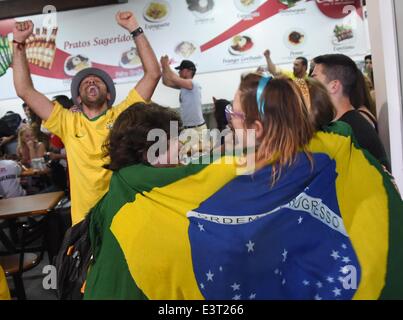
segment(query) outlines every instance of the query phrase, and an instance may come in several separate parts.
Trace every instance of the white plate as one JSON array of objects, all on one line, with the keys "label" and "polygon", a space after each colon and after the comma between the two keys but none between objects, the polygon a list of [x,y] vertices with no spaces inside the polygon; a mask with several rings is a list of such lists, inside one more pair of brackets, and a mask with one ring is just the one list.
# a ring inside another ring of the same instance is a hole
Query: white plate
[{"label": "white plate", "polygon": [[[304,47],[307,40],[307,37],[305,32],[301,29],[297,28],[295,28],[288,30],[284,35],[284,40],[285,44],[289,49],[294,50],[299,50],[303,47]],[[292,32],[297,32],[302,35],[303,35],[303,39],[301,39],[299,43],[294,43],[289,40],[289,37]]]},{"label": "white plate", "polygon": [[[144,9],[143,11],[143,15],[144,19],[150,22],[155,23],[164,21],[168,17],[170,12],[170,8],[169,3],[164,0],[153,0],[155,1],[150,1]],[[153,4],[155,5],[159,5],[164,6],[166,10],[166,14],[163,16],[159,18],[155,18],[146,14],[149,9]]]},{"label": "white plate", "polygon": [[[189,59],[199,53],[200,49],[198,45],[197,45],[195,41],[182,41],[176,45],[174,49],[175,54],[182,59]],[[179,46],[183,46],[182,47],[181,51],[179,51]]]},{"label": "white plate", "polygon": [[[137,53],[136,49],[132,48],[131,50],[126,51],[122,53],[121,58],[119,61],[119,65],[123,68],[128,69],[133,69],[138,67],[142,65],[141,62],[140,58]],[[124,63],[122,60],[122,59],[124,55],[128,55],[128,59],[133,60],[135,60],[136,63]]]},{"label": "white plate", "polygon": [[[65,60],[64,65],[64,71],[67,75],[72,76],[74,76],[80,71],[87,68],[90,68],[92,65],[91,61],[90,61],[87,56],[81,54],[79,55],[70,56]],[[72,69],[68,69],[67,66],[68,63],[74,59],[75,61],[76,66]],[[85,62],[80,58],[80,56],[89,60]]]},{"label": "white plate", "polygon": [[254,46],[253,40],[250,36],[246,35],[241,35],[242,37],[246,37],[250,39],[252,42],[252,47],[244,51],[239,51],[232,48],[233,44],[233,38],[231,38],[231,40],[230,45],[228,49],[231,54],[234,55],[243,55],[249,52],[250,52],[251,48],[252,50]]},{"label": "white plate", "polygon": [[205,12],[200,12],[196,10],[191,10],[189,9],[189,5],[187,4],[189,12],[190,10],[196,17],[201,18],[206,18],[212,15],[212,14],[214,10],[215,4],[216,6],[215,0],[194,0],[195,2],[200,1],[198,2],[203,1],[212,2],[213,4],[212,8]]},{"label": "white plate", "polygon": [[263,0],[250,0],[252,1],[250,4],[246,5],[241,1],[243,0],[234,0],[234,3],[235,5],[238,9],[239,10],[243,12],[250,13],[254,11],[261,5],[262,1]]}]

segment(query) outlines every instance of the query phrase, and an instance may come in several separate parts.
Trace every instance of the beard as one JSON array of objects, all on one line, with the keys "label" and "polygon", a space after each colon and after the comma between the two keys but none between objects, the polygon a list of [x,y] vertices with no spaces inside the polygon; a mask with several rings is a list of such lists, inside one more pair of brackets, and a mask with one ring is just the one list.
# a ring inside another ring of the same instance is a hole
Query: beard
[{"label": "beard", "polygon": [[107,93],[105,92],[99,92],[99,93],[95,99],[91,97],[90,97],[86,94],[85,94],[81,96],[82,102],[84,104],[88,107],[91,108],[97,108],[104,105],[104,104],[107,100]]}]

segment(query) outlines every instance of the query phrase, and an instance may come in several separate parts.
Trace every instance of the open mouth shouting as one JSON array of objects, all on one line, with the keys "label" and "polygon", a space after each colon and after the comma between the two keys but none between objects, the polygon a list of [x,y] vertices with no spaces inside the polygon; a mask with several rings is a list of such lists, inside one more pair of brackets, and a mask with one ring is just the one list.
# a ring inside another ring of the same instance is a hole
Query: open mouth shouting
[{"label": "open mouth shouting", "polygon": [[94,97],[98,96],[100,92],[99,88],[95,85],[91,85],[87,88],[86,92],[89,98],[90,97]]}]

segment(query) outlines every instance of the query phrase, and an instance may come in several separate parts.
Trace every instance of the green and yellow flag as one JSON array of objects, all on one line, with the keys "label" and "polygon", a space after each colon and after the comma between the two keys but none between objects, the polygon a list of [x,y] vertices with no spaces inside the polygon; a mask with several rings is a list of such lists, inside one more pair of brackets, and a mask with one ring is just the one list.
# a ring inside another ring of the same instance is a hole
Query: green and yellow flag
[{"label": "green and yellow flag", "polygon": [[85,295],[85,299],[328,299],[380,299],[403,298],[403,249],[403,202],[388,175],[371,155],[357,147],[351,136],[351,128],[338,122],[326,132],[318,132],[309,145],[313,162],[303,152],[298,156],[296,162],[282,173],[280,180],[273,187],[271,183],[272,166],[268,165],[251,175],[237,176],[236,164],[225,164],[224,159],[211,164],[195,164],[174,168],[155,168],[137,164],[123,169],[113,175],[109,192],[92,211],[90,232],[95,261],[90,270]]}]

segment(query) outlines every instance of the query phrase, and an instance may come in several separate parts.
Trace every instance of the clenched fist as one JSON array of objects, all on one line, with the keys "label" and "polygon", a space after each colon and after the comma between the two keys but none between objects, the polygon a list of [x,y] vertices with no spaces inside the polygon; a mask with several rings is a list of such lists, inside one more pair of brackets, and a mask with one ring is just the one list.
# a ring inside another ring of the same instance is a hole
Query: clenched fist
[{"label": "clenched fist", "polygon": [[133,13],[129,11],[121,12],[119,11],[116,15],[116,20],[119,25],[124,28],[130,32],[132,32],[138,28],[140,26],[139,25]]},{"label": "clenched fist", "polygon": [[34,26],[32,21],[31,20],[27,20],[27,21],[20,22],[16,22],[13,28],[13,36],[15,41],[23,43],[28,37],[32,34]]}]

